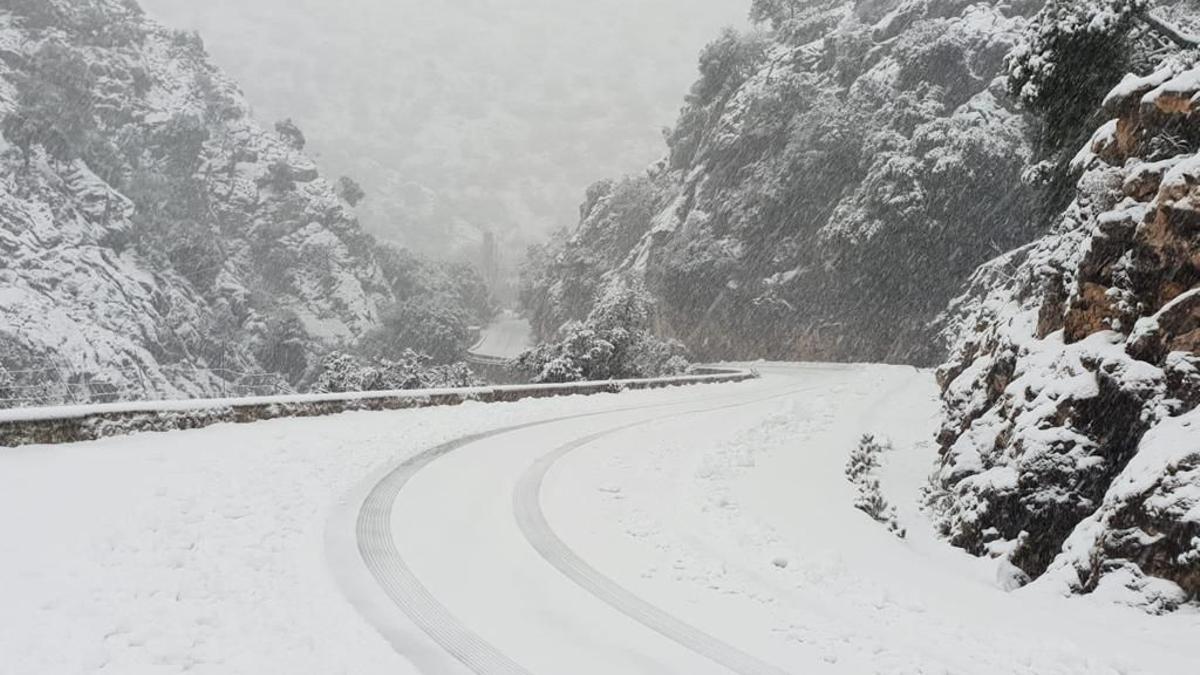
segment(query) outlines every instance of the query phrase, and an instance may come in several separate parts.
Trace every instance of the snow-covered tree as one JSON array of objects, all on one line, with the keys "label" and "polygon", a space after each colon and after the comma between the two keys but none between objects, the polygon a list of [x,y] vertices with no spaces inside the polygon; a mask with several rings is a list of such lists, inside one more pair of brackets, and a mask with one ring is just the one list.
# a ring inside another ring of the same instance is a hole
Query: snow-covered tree
[{"label": "snow-covered tree", "polygon": [[585,321],[570,322],[561,329],[558,342],[540,345],[517,358],[517,365],[536,382],[560,382],[648,377],[680,374],[688,368],[685,348],[677,342],[660,340],[650,332],[652,301],[640,286],[618,286],[608,288]]},{"label": "snow-covered tree", "polygon": [[752,0],[750,12],[750,21],[767,25],[782,38],[791,42],[803,44],[816,38],[822,30],[827,30],[835,24],[848,4],[845,0]]},{"label": "snow-covered tree", "polygon": [[751,0],[750,17],[752,21],[769,23],[777,30],[789,21],[794,19],[805,3],[801,0]]},{"label": "snow-covered tree", "polygon": [[299,127],[290,117],[279,121],[275,123],[275,130],[290,146],[296,150],[303,150],[307,144],[307,140],[305,135]]},{"label": "snow-covered tree", "polygon": [[335,393],[471,387],[482,385],[480,381],[464,363],[433,365],[426,356],[407,350],[393,359],[367,360],[341,352],[332,352],[323,359],[319,373],[312,387],[313,391],[321,393]]},{"label": "snow-covered tree", "polygon": [[91,92],[97,81],[85,58],[79,53],[64,45],[51,42],[39,48],[30,60],[31,72],[17,78],[17,108],[3,119],[3,136],[21,150],[27,161],[34,146],[42,146],[54,159],[65,160],[87,155],[93,143],[99,144],[100,139],[94,114],[95,100]]},{"label": "snow-covered tree", "polygon": [[371,333],[363,342],[367,352],[379,358],[396,358],[410,349],[426,354],[439,363],[455,362],[463,357],[472,340],[471,317],[462,305],[450,296],[436,295],[419,297],[401,302],[386,312],[379,328]]},{"label": "snow-covered tree", "polygon": [[336,187],[339,196],[352,207],[355,207],[365,199],[366,193],[358,182],[347,176],[343,176],[338,179]]},{"label": "snow-covered tree", "polygon": [[890,444],[876,439],[873,435],[868,434],[863,436],[858,444],[851,453],[845,471],[847,478],[858,490],[853,506],[884,526],[899,538],[905,538],[907,532],[899,523],[895,509],[883,495],[877,473],[880,466],[880,456],[891,449]]},{"label": "snow-covered tree", "polygon": [[[1073,154],[1089,132],[1088,118],[1096,112],[1102,98],[1124,74],[1146,65],[1147,51],[1159,51],[1165,46],[1188,49],[1200,48],[1200,41],[1154,14],[1152,0],[1050,0],[1032,22],[1028,33],[1007,58],[1008,86],[1011,92],[1042,118],[1045,126],[1042,139],[1046,153],[1060,151]],[[1156,39],[1139,47],[1138,38],[1148,34]]]}]

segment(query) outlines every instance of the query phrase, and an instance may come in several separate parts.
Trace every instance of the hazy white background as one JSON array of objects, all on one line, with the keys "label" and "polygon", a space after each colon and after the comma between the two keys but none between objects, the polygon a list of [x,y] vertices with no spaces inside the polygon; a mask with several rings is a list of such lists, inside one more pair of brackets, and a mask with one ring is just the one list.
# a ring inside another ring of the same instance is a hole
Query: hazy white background
[{"label": "hazy white background", "polygon": [[266,123],[290,116],[298,122],[327,174],[347,174],[361,181],[369,196],[359,210],[368,228],[377,235],[438,256],[473,258],[483,227],[497,232],[511,263],[528,242],[575,221],[585,187],[598,178],[641,170],[662,153],[661,128],[671,124],[695,73],[698,51],[726,25],[744,25],[749,0],[140,0],[147,11],[172,27],[199,30],[216,62],[237,79]]}]

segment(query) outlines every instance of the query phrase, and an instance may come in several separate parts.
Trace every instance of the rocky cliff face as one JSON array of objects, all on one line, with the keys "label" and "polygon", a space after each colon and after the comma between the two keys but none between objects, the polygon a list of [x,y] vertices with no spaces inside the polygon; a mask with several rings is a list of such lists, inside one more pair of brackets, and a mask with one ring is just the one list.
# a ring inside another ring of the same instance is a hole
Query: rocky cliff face
[{"label": "rocky cliff face", "polygon": [[540,255],[527,278],[525,298],[544,337],[567,320],[585,317],[598,289],[620,277],[639,277],[658,300],[660,332],[683,340],[702,358],[749,356],[935,363],[943,354],[928,325],[979,264],[1037,235],[1033,190],[1020,180],[1032,153],[1026,119],[1013,109],[998,78],[1004,59],[1026,22],[1031,3],[970,2],[961,0],[863,0],[798,3],[757,4],[770,33],[722,36],[701,54],[701,75],[668,138],[669,156],[642,176],[600,183],[589,191],[579,227]]},{"label": "rocky cliff face", "polygon": [[[531,258],[523,296],[543,337],[588,311],[602,290],[632,278],[642,281],[657,299],[659,332],[686,342],[701,357],[893,360],[922,364],[939,362],[946,412],[929,504],[949,541],[979,555],[1001,556],[1020,579],[1070,592],[1098,593],[1164,612],[1200,595],[1200,277],[1200,128],[1196,125],[1200,83],[1192,38],[1162,21],[1194,26],[1194,5],[1127,0],[999,2],[833,0],[826,2],[753,2],[755,14],[772,30],[764,35],[725,35],[701,55],[701,76],[668,139],[670,155],[642,176],[599,183],[586,196],[580,225]],[[1127,69],[1150,75],[1126,78],[1102,103],[1104,124],[1074,161],[1069,161],[1107,91]]]},{"label": "rocky cliff face", "polygon": [[400,271],[382,268],[378,249],[303,150],[302,136],[260,127],[236,86],[209,63],[198,36],[171,31],[147,19],[132,0],[13,0],[0,9],[0,113],[5,138],[0,163],[0,398],[10,404],[133,397],[253,393],[291,387],[308,378],[320,352],[353,343],[379,324],[381,310],[418,292]]},{"label": "rocky cliff face", "polygon": [[981,268],[968,293],[955,302],[947,330],[958,339],[950,361],[940,369],[948,414],[941,435],[943,458],[931,500],[951,541],[979,554],[1006,556],[1029,577],[1072,591],[1099,592],[1163,611],[1200,595],[1200,274],[1200,132],[1194,120],[1200,95],[1200,72],[1181,59],[1144,78],[1129,77],[1106,99],[1105,112],[1111,117],[1074,162],[1082,172],[1076,199],[1052,233]]}]

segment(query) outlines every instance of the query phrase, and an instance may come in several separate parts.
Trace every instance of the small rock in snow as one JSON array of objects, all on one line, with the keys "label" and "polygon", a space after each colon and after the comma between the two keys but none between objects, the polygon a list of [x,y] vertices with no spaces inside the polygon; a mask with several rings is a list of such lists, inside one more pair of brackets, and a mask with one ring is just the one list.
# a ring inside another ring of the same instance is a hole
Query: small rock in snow
[{"label": "small rock in snow", "polygon": [[1031,581],[1030,577],[1023,571],[1006,558],[1001,558],[997,568],[997,582],[998,586],[1007,592],[1011,592],[1023,587]]}]

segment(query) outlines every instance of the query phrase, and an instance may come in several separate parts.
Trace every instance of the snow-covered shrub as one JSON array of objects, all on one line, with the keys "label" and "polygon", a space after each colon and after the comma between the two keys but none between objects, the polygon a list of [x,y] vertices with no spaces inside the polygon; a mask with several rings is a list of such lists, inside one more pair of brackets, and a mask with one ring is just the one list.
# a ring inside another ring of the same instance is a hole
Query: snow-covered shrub
[{"label": "snow-covered shrub", "polygon": [[406,350],[415,350],[428,355],[439,363],[447,363],[463,358],[474,337],[470,329],[471,317],[463,306],[450,297],[434,295],[401,302],[384,313],[380,327],[367,336],[364,341],[365,349],[374,356],[381,358],[393,358],[404,354]]},{"label": "snow-covered shrub", "polygon": [[704,47],[699,57],[699,79],[693,84],[688,100],[692,105],[705,106],[722,96],[728,96],[745,82],[761,64],[766,55],[766,41],[754,34],[744,35],[727,27],[718,38]]},{"label": "snow-covered shrub", "polygon": [[1095,112],[1104,94],[1130,69],[1134,42],[1128,38],[1135,26],[1135,18],[1147,9],[1149,0],[1050,0],[1034,19],[1030,30],[1013,50],[1007,60],[1007,84],[1011,92],[1032,109],[1046,118],[1046,144],[1056,148],[1081,143],[1080,133],[1088,133],[1084,121]]},{"label": "snow-covered shrub", "polygon": [[270,314],[265,320],[265,325],[261,340],[258,345],[255,354],[259,361],[268,372],[281,374],[291,382],[296,383],[307,373],[313,351],[311,340],[299,318],[292,312],[284,311]]},{"label": "snow-covered shrub", "polygon": [[883,446],[871,435],[864,435],[851,453],[845,472],[847,477],[852,483],[856,483],[861,479],[877,470],[879,466],[879,456],[883,451]]},{"label": "snow-covered shrub", "polygon": [[[449,325],[454,325],[464,317],[468,325],[487,325],[499,310],[487,284],[477,270],[468,264],[435,262],[421,258],[406,250],[370,241],[366,247],[374,253],[388,287],[396,298],[427,298],[435,313],[447,318],[445,313],[462,314],[457,318],[449,317]],[[409,345],[420,352],[418,345]]]},{"label": "snow-covered shrub", "polygon": [[610,287],[585,321],[569,323],[562,328],[558,342],[540,345],[518,356],[517,365],[536,382],[562,382],[667,376],[682,374],[688,367],[685,348],[677,342],[659,339],[651,331],[651,302],[644,290],[638,287]]},{"label": "snow-covered shrub", "polygon": [[65,161],[82,157],[99,165],[112,148],[98,126],[96,118],[99,111],[89,92],[100,83],[86,57],[81,51],[56,42],[46,42],[30,55],[29,64],[30,71],[13,78],[17,91],[17,107],[3,119],[3,135],[8,142],[20,149],[27,166],[34,146],[44,148],[54,159]]},{"label": "snow-covered shrub", "polygon": [[371,362],[340,352],[334,352],[326,356],[312,389],[316,393],[336,393],[473,387],[483,385],[482,381],[475,377],[466,364],[433,365],[428,357],[409,351],[394,360],[382,360]]},{"label": "snow-covered shrub", "polygon": [[835,26],[842,17],[846,8],[853,4],[842,0],[752,0],[750,10],[750,20],[757,24],[766,24],[782,38],[796,44],[804,44],[816,39]]},{"label": "snow-covered shrub", "polygon": [[906,535],[906,530],[899,525],[895,509],[882,494],[879,481],[876,476],[880,463],[880,455],[890,450],[890,444],[876,440],[874,436],[868,434],[863,436],[859,443],[851,453],[845,472],[848,479],[858,490],[853,506],[862,511],[878,522],[885,525],[890,532],[903,539]]},{"label": "snow-covered shrub", "polygon": [[359,183],[352,178],[347,176],[341,176],[337,181],[336,185],[338,196],[348,203],[352,207],[357,207],[366,197],[366,193]]},{"label": "snow-covered shrub", "polygon": [[544,246],[532,248],[521,271],[521,301],[529,311],[531,322],[538,336],[544,339],[554,339],[559,328],[569,321],[582,321],[588,316],[605,284],[604,275],[620,265],[620,257],[638,242],[659,207],[652,181],[645,177],[630,177],[618,181],[602,180],[589,187],[581,212],[586,223],[572,238],[575,246],[566,246],[562,233]]},{"label": "snow-covered shrub", "polygon": [[274,162],[268,165],[266,174],[259,182],[261,186],[268,188],[279,194],[287,193],[295,188],[296,182],[291,166],[286,161],[281,159]]},{"label": "snow-covered shrub", "polygon": [[64,17],[62,11],[56,5],[45,0],[8,0],[5,7],[21,20],[23,27],[32,30],[38,30],[50,27],[62,21]]},{"label": "snow-covered shrub", "polygon": [[303,150],[307,144],[306,136],[296,123],[290,118],[286,118],[275,123],[274,128],[277,134],[292,147],[297,150]]}]

